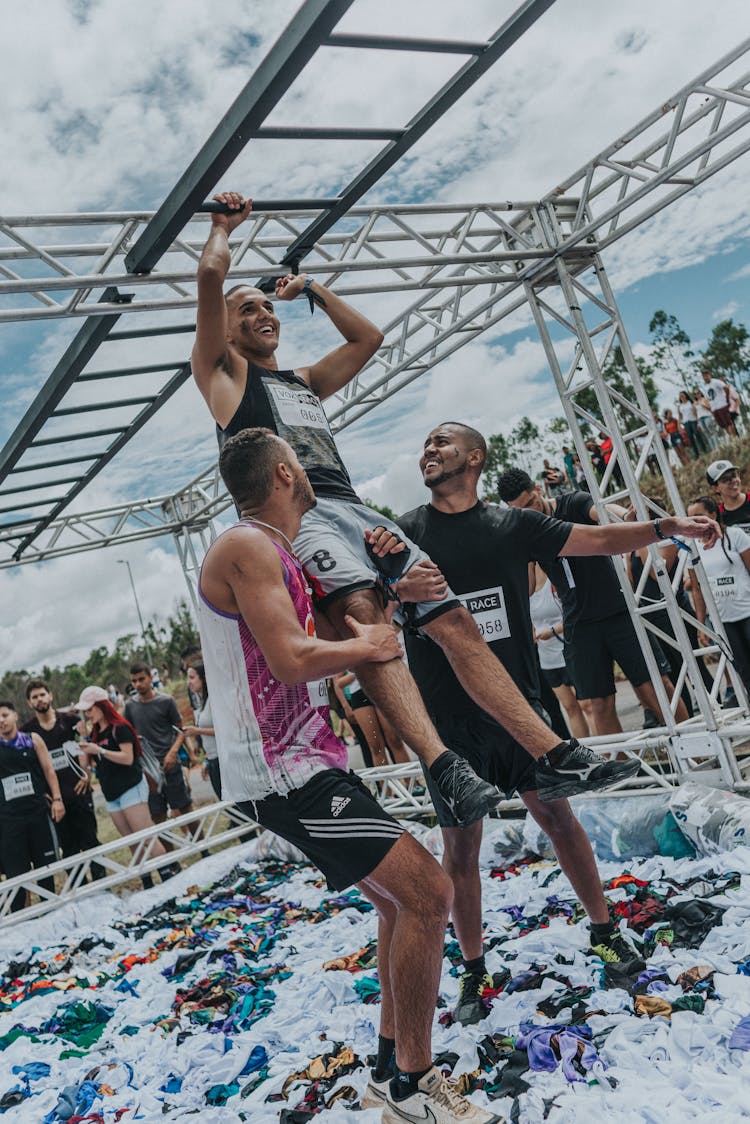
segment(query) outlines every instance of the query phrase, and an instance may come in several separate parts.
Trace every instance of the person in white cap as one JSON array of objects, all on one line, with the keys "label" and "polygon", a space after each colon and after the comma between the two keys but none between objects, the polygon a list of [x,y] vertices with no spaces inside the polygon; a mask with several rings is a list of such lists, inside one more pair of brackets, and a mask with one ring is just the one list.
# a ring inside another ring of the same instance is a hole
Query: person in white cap
[{"label": "person in white cap", "polygon": [[[83,715],[90,730],[89,738],[80,740],[79,747],[95,768],[109,814],[120,835],[125,836],[152,826],[153,822],[148,807],[148,784],[140,761],[141,751],[138,736],[132,725],[116,710],[110,701],[106,690],[97,686],[87,686],[75,706]],[[149,857],[156,857],[165,853],[164,845],[157,839],[150,846]],[[137,853],[138,845],[130,844],[133,854]],[[145,885],[151,880],[146,874]]]},{"label": "person in white cap", "polygon": [[730,461],[725,459],[713,461],[706,469],[706,476],[713,489],[723,524],[728,527],[735,525],[750,535],[750,495],[743,488],[739,468]]}]

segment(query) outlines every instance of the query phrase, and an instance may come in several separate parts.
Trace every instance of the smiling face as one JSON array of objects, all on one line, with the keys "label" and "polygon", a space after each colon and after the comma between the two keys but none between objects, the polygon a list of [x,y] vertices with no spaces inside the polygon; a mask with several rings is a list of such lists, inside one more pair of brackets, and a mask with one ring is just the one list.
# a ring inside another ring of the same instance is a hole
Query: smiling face
[{"label": "smiling face", "polygon": [[470,443],[461,429],[445,423],[432,431],[426,439],[419,463],[425,485],[431,489],[464,474],[469,468],[481,468],[484,456],[479,449],[470,449]]},{"label": "smiling face", "polygon": [[228,341],[244,355],[268,360],[274,354],[279,342],[279,321],[274,312],[274,306],[268,295],[258,289],[247,286],[233,291],[226,298],[228,317]]},{"label": "smiling face", "polygon": [[736,504],[742,494],[741,478],[738,469],[732,468],[724,472],[719,478],[714,486],[715,490],[723,504]]}]

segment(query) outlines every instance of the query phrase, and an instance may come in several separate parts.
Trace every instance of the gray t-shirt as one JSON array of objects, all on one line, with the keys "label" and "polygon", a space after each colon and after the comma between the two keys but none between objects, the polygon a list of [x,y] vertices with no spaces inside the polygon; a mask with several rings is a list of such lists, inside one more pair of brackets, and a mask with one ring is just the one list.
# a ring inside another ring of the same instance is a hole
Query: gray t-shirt
[{"label": "gray t-shirt", "polygon": [[125,718],[133,725],[141,740],[147,742],[159,758],[163,759],[175,740],[177,733],[173,726],[182,726],[182,720],[175,701],[171,696],[158,694],[152,700],[145,702],[138,699],[127,701],[125,708]]}]

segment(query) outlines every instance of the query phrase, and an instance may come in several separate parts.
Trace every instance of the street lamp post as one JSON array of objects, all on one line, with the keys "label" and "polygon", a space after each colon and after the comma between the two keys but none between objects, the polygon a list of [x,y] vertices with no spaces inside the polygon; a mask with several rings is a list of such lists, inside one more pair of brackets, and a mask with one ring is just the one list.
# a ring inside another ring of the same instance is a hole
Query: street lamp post
[{"label": "street lamp post", "polygon": [[128,560],[118,559],[117,562],[126,566],[128,573],[138,617],[147,660],[150,666],[153,661],[150,653],[143,619],[135,585],[130,564]]}]

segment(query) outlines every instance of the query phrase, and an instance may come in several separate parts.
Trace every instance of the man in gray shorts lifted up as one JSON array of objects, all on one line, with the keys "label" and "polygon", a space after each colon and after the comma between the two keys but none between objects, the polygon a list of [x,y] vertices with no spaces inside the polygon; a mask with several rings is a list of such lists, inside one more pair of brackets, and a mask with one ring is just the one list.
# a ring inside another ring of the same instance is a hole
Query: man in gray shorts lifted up
[{"label": "man in gray shorts lifted up", "polygon": [[[305,514],[293,547],[317,587],[317,606],[339,638],[353,635],[344,618],[349,615],[368,625],[384,621],[379,571],[365,550],[365,540],[377,524],[404,538],[398,527],[361,503],[337,450],[321,401],[345,387],[379,348],[384,336],[373,324],[330,291],[303,274],[278,278],[275,288],[276,300],[287,301],[303,295],[325,311],[346,342],[314,364],[280,371],[275,356],[279,340],[279,323],[272,300],[261,290],[244,284],[222,291],[231,262],[229,236],[251,211],[251,201],[228,191],[213,197],[228,207],[229,213],[211,215],[211,230],[198,267],[197,333],[192,355],[193,374],[217,424],[219,444],[247,427],[267,427],[291,445],[306,471],[316,497],[317,505]],[[616,782],[621,762],[606,762],[572,739],[562,743],[528,704],[504,668],[487,647],[469,611],[449,591],[445,599],[420,601],[414,607],[414,624],[441,647],[465,692],[535,758],[550,800],[556,798],[556,786],[567,796]],[[354,668],[365,691],[425,764],[458,823],[471,823],[483,817],[500,799],[499,791],[476,776],[470,765],[445,748],[429,719],[415,683],[402,660]],[[421,564],[429,575],[430,560],[416,545],[406,540],[404,570]]]}]

